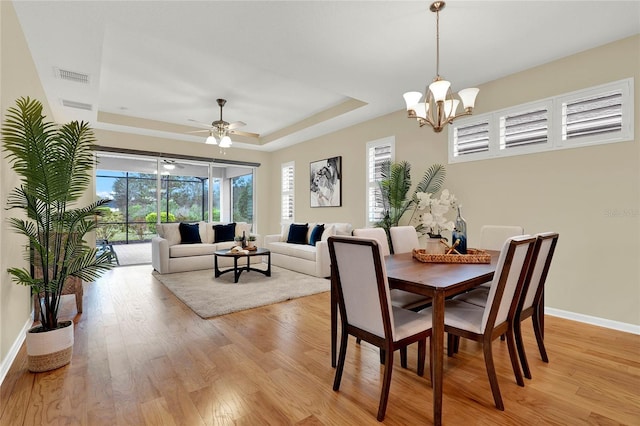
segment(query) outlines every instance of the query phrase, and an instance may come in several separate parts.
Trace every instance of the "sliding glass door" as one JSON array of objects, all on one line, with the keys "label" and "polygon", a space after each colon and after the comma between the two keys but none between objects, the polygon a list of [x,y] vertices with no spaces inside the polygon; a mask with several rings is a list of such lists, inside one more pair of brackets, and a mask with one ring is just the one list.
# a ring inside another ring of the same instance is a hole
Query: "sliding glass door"
[{"label": "sliding glass door", "polygon": [[100,243],[119,244],[129,244],[139,242],[149,242],[156,234],[156,222],[235,221],[253,222],[253,168],[167,158],[152,158],[127,154],[97,153],[96,194],[98,198],[106,198],[110,200],[102,216],[98,218],[97,238]]}]

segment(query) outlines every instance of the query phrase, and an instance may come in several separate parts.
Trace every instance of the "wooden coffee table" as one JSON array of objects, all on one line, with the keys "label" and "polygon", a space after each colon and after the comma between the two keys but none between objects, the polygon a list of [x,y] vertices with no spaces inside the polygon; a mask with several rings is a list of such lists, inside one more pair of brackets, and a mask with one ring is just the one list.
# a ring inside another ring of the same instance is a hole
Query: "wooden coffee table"
[{"label": "wooden coffee table", "polygon": [[[233,253],[228,249],[216,251],[214,253],[214,272],[216,278],[225,273],[233,271],[234,273],[234,283],[238,282],[240,276],[243,271],[252,271],[259,272],[269,277],[271,276],[271,269],[270,250],[262,248],[258,248],[253,251],[248,251],[248,253]],[[250,259],[255,256],[267,256],[267,269],[265,270],[255,268],[251,268]],[[218,264],[218,257],[232,257],[234,260],[234,264],[233,268],[220,271]],[[246,266],[238,266],[238,259],[246,257],[247,261]]]}]

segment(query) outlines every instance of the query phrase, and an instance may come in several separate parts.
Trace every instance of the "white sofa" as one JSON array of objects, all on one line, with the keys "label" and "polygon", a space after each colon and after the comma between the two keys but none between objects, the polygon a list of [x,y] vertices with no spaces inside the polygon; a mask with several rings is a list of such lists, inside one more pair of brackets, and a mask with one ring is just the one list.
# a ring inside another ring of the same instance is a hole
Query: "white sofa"
[{"label": "white sofa", "polygon": [[277,234],[268,235],[264,237],[264,247],[271,251],[271,264],[277,266],[298,272],[319,277],[326,277],[330,276],[330,260],[327,240],[329,236],[336,235],[351,235],[353,229],[351,224],[347,223],[324,223],[325,229],[320,241],[318,241],[314,247],[308,244],[312,231],[317,223],[309,223],[306,240],[307,244],[299,244],[287,243],[287,239],[289,232],[289,225],[283,225],[281,233]]},{"label": "white sofa", "polygon": [[[181,237],[179,229],[179,223],[165,223],[156,225],[158,236],[152,239],[152,267],[161,274],[207,269],[213,269],[214,263],[214,251],[229,248],[235,245],[234,241],[228,241],[215,243],[215,232],[213,226],[223,223],[209,223],[202,221],[198,222],[200,238],[203,243],[189,244],[181,244]],[[235,230],[235,236],[242,236],[244,230],[246,236],[252,235],[256,236],[256,245],[260,246],[259,235],[249,233],[251,225],[244,222],[237,222]],[[233,266],[233,259],[221,257],[218,260],[220,266]]]}]

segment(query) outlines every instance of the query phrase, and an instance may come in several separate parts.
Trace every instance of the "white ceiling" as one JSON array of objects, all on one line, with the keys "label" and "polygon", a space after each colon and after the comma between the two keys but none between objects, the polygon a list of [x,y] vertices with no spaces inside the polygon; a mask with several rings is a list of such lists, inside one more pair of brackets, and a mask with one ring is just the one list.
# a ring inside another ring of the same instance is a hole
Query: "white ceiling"
[{"label": "white ceiling", "polygon": [[[430,2],[420,1],[50,1],[13,1],[56,121],[89,120],[94,127],[203,143],[205,137],[186,133],[194,128],[189,119],[209,123],[220,118],[216,98],[227,98],[223,119],[248,123],[239,130],[261,134],[258,140],[234,136],[234,146],[272,151],[404,108],[403,92],[422,89],[435,76],[435,14],[428,10]],[[450,1],[440,16],[441,75],[451,81],[454,90],[477,85],[640,32],[640,1]],[[56,77],[55,68],[89,74],[89,84],[69,82]],[[92,105],[91,112],[62,106],[62,99]],[[483,101],[481,91],[476,105]]]}]

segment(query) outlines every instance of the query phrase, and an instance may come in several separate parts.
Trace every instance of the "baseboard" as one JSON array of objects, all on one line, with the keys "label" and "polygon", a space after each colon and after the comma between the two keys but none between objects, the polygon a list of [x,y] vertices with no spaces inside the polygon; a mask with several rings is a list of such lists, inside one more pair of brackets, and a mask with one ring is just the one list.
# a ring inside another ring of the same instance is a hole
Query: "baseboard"
[{"label": "baseboard", "polygon": [[33,326],[33,311],[32,311],[23,328],[19,333],[17,337],[6,356],[2,361],[0,365],[0,385],[2,385],[5,377],[16,358],[21,346],[26,338],[26,334],[29,329]]},{"label": "baseboard", "polygon": [[634,334],[640,335],[640,326],[606,319],[567,311],[546,307],[545,308],[545,314],[589,324]]}]

